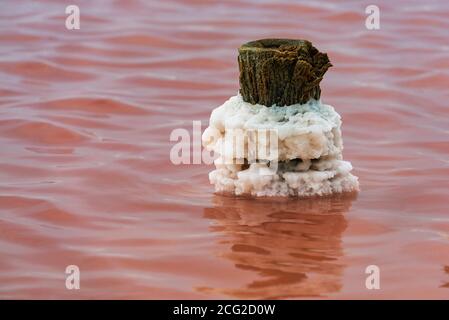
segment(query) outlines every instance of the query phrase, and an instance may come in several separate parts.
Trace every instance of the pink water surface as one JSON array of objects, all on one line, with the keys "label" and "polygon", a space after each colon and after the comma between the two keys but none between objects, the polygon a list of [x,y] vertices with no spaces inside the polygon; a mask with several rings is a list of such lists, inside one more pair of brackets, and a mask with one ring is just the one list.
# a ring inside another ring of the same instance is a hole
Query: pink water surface
[{"label": "pink water surface", "polygon": [[[172,298],[449,298],[449,3],[445,1],[201,1],[197,0],[181,1],[55,1],[2,1],[0,13],[0,298],[140,298],[149,299]],[[357,196],[302,200],[249,200],[214,195],[207,176],[211,165],[173,165],[169,159],[171,131],[176,128],[192,129],[192,120],[201,120],[205,128],[211,111],[238,91],[237,47],[244,42],[267,37],[310,39],[318,49],[328,53],[333,64],[322,83],[322,101],[333,105],[343,117],[344,157],[352,162],[363,189]],[[65,29],[65,6],[76,3],[81,9],[81,30]],[[381,30],[365,29],[365,6],[376,3],[381,9]],[[66,290],[65,267],[76,264],[81,270],[81,290]],[[381,290],[365,289],[365,267],[377,264],[381,273]]]}]

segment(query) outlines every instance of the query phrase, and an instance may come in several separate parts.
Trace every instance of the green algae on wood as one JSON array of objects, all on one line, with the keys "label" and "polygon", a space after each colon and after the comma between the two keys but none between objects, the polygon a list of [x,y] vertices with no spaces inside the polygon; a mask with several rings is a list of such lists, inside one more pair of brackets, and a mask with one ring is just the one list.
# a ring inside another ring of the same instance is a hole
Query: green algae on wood
[{"label": "green algae on wood", "polygon": [[254,104],[260,104],[271,107],[273,105],[282,106],[306,103],[310,98],[319,99],[321,91],[319,84],[328,68],[332,66],[326,53],[321,53],[308,40],[278,39],[262,39],[243,44],[239,49],[238,59],[240,74],[239,78],[240,84],[240,92],[244,101]]}]

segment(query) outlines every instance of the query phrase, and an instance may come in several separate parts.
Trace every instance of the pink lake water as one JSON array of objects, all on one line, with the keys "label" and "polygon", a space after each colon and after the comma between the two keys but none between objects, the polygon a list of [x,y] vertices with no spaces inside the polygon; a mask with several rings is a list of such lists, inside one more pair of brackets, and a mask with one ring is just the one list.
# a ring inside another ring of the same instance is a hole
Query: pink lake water
[{"label": "pink lake water", "polygon": [[[65,29],[65,8],[71,1],[6,1],[1,4],[0,27],[0,298],[126,299],[205,298],[374,298],[449,298],[449,20],[449,3],[442,1],[373,2],[349,1],[174,1],[85,1],[76,1],[81,11],[81,30]],[[309,39],[321,51],[327,52],[333,65],[322,82],[322,102],[333,105],[343,118],[344,158],[352,162],[362,188],[357,196],[338,196],[320,199],[252,200],[214,195],[207,176],[212,165],[173,165],[169,159],[171,131],[177,128],[192,129],[192,120],[201,120],[205,129],[211,111],[238,91],[237,47],[246,41],[269,37]],[[380,6],[380,30],[365,29],[365,7],[370,3]],[[66,266],[77,265],[81,273],[81,290],[66,290]],[[376,264],[380,270],[380,290],[367,290],[365,268]]]}]

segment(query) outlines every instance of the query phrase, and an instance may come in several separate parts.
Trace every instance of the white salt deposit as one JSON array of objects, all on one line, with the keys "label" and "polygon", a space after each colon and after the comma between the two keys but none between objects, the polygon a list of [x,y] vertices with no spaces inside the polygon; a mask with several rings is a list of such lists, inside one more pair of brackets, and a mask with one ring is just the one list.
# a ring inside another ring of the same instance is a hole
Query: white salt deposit
[{"label": "white salt deposit", "polygon": [[[324,104],[320,101],[312,100],[303,105],[297,104],[285,107],[256,105],[244,102],[241,96],[237,94],[212,112],[209,125],[202,137],[205,148],[222,156],[215,161],[216,169],[209,174],[210,182],[215,185],[216,192],[231,193],[238,195],[269,196],[310,196],[353,191],[358,190],[358,179],[350,173],[352,167],[350,163],[342,160],[341,118],[332,106]],[[271,154],[261,157],[258,153],[257,162],[244,160],[250,158],[251,142],[254,136],[250,133],[262,129],[276,130],[276,139],[262,140],[266,148],[277,148],[277,158]],[[238,152],[235,145],[226,144],[226,136],[233,132],[242,140],[242,152]],[[277,167],[271,162],[258,160],[274,160],[278,159]]]}]

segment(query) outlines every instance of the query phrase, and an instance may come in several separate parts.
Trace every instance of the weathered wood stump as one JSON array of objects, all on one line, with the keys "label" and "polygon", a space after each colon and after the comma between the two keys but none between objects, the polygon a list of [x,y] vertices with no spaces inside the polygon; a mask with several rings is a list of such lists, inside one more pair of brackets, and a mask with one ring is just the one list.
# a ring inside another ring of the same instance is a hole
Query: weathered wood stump
[{"label": "weathered wood stump", "polygon": [[276,39],[263,39],[243,44],[239,49],[238,59],[240,74],[239,78],[240,84],[240,92],[244,101],[254,104],[261,104],[269,107],[273,105],[283,106],[307,102],[310,98],[319,99],[321,91],[319,84],[328,68],[332,66],[326,53],[320,53],[308,40]]}]

